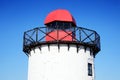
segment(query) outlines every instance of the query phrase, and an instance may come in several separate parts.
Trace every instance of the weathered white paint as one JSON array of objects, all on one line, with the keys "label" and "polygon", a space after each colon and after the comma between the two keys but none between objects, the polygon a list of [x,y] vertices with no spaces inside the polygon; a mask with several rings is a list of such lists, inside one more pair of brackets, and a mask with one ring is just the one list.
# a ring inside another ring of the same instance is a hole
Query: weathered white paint
[{"label": "weathered white paint", "polygon": [[[80,46],[78,53],[77,54],[77,50],[76,45],[70,45],[70,47],[68,51],[68,46],[64,44],[60,44],[60,48],[58,51],[58,45],[56,44],[52,44],[54,45],[50,45],[48,49],[48,45],[43,45],[41,46],[41,50],[38,48],[35,49],[30,52],[28,68],[28,80],[94,80],[94,57],[90,55],[90,50],[88,47],[85,52],[85,50],[83,46]],[[93,76],[88,76],[88,63],[92,63],[93,65]]]}]

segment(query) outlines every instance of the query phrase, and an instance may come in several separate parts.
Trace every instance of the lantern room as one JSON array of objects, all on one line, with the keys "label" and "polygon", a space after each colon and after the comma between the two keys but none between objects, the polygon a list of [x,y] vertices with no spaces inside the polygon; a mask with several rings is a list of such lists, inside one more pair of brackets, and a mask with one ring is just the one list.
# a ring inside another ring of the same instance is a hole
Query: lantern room
[{"label": "lantern room", "polygon": [[45,19],[44,23],[46,26],[47,27],[48,27],[46,38],[46,41],[57,41],[55,40],[62,41],[74,41],[75,35],[74,30],[73,32],[74,28],[75,26],[76,28],[76,22],[72,15],[71,15],[69,11],[62,9],[58,9],[56,10],[55,10],[49,13]]}]

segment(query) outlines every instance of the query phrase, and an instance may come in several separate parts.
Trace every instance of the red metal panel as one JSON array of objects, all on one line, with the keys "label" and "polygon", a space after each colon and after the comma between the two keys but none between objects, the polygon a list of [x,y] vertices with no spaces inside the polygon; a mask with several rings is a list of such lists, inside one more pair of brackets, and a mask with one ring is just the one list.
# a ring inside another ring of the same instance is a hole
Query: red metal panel
[{"label": "red metal panel", "polygon": [[[73,38],[72,37],[73,37],[73,35],[71,31],[67,31],[67,33],[61,30],[58,30],[59,31],[56,30],[49,33],[48,33],[49,36],[46,36],[46,41],[55,41],[55,40],[61,40],[61,41],[73,41]],[[70,35],[68,35],[69,33]],[[52,39],[51,37],[53,37]],[[51,36],[51,37],[48,37]],[[54,39],[53,39],[54,38]]]},{"label": "red metal panel", "polygon": [[46,24],[50,23],[54,21],[58,21],[71,22],[76,25],[76,22],[72,15],[71,15],[69,11],[63,9],[60,9],[53,11],[48,14],[44,22],[44,24]]}]

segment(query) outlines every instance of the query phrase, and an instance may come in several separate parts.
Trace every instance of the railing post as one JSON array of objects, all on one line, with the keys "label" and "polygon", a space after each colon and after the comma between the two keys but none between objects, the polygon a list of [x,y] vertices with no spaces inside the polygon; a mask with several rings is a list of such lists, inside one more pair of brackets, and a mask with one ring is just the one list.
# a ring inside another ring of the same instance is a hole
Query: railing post
[{"label": "railing post", "polygon": [[26,41],[25,36],[26,32],[24,32],[23,41],[23,48],[26,44]]},{"label": "railing post", "polygon": [[72,41],[74,41],[75,37],[74,39],[75,35],[75,27],[72,29],[74,29],[72,35]]},{"label": "railing post", "polygon": [[81,43],[81,28],[79,28],[79,40]]},{"label": "railing post", "polygon": [[35,29],[36,33],[36,42],[38,42],[38,28]]},{"label": "railing post", "polygon": [[57,43],[59,39],[59,34],[58,25],[57,27]]}]

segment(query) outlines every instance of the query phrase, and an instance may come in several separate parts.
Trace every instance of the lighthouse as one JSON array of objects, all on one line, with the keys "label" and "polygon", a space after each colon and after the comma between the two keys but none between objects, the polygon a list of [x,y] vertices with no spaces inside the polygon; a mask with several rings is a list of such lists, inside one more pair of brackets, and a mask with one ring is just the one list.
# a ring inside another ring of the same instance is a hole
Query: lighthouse
[{"label": "lighthouse", "polygon": [[24,32],[23,43],[23,50],[28,57],[28,80],[95,80],[95,68],[94,61],[95,57],[100,50],[100,37],[98,33],[96,31],[89,29],[81,27],[78,27],[74,18],[71,13],[67,10],[63,9],[58,9],[49,13],[46,17],[44,21],[45,27],[38,27]]}]

